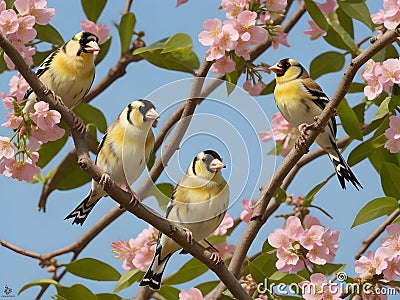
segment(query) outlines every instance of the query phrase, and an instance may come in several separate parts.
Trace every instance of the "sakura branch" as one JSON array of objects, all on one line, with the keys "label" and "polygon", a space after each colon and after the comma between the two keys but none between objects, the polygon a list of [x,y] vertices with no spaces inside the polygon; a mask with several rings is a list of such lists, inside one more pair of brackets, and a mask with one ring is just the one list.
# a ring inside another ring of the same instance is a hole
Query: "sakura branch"
[{"label": "sakura branch", "polygon": [[[275,172],[270,182],[263,187],[258,201],[253,213],[252,218],[249,223],[240,239],[230,264],[229,269],[235,277],[239,277],[241,267],[246,257],[247,252],[259,231],[267,220],[265,212],[274,194],[290,171],[307,151],[317,136],[323,129],[331,117],[336,114],[336,109],[341,101],[345,96],[357,72],[370,58],[388,45],[395,41],[399,34],[399,27],[394,30],[389,30],[382,35],[377,41],[352,60],[346,69],[343,77],[339,83],[334,95],[321,114],[312,125],[310,130],[305,137],[304,147],[297,149],[293,148]],[[223,284],[219,284],[209,295],[209,299],[219,299],[225,288]]]}]

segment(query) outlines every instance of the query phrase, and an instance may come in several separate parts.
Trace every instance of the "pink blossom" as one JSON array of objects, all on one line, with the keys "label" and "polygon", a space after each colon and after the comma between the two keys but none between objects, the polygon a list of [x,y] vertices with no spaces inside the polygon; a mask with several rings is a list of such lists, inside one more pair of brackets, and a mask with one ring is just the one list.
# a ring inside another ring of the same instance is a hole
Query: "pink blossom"
[{"label": "pink blossom", "polygon": [[45,130],[41,129],[37,126],[32,126],[32,130],[31,137],[35,138],[38,142],[45,143],[46,143],[50,141],[55,141],[59,139],[64,136],[65,132],[65,130],[64,129],[57,126],[54,126]]},{"label": "pink blossom", "polygon": [[10,89],[10,96],[12,96],[16,97],[17,103],[21,103],[22,100],[24,100],[24,96],[28,88],[28,85],[26,81],[19,72],[17,75],[12,76],[9,83]]},{"label": "pink blossom", "polygon": [[15,38],[11,38],[14,39],[18,39],[25,43],[26,43],[32,40],[36,37],[37,33],[35,29],[33,27],[35,24],[35,17],[31,16],[24,16],[20,18],[19,19],[19,25],[18,29],[15,33]]},{"label": "pink blossom", "polygon": [[305,29],[304,34],[311,35],[311,40],[314,40],[320,37],[320,36],[324,36],[326,35],[326,31],[322,30],[313,20],[309,20],[308,23],[310,26],[306,31]]},{"label": "pink blossom", "polygon": [[220,235],[225,235],[230,228],[233,227],[234,223],[234,221],[232,217],[227,213],[225,215],[223,220],[219,226],[214,232],[213,234],[217,236]]},{"label": "pink blossom", "polygon": [[373,251],[369,250],[366,254],[365,256],[361,256],[358,260],[355,261],[355,271],[360,274],[361,279],[371,279],[376,273],[374,257]]},{"label": "pink blossom", "polygon": [[326,276],[320,273],[315,273],[310,276],[310,281],[304,281],[299,283],[299,285],[302,290],[302,295],[305,300],[318,300],[322,299],[329,300],[337,300],[342,299],[340,296],[342,291],[337,285],[333,286],[329,286],[328,281]]},{"label": "pink blossom", "polygon": [[4,158],[10,159],[14,157],[14,148],[13,144],[10,139],[11,138],[0,136],[0,157],[6,157]]},{"label": "pink blossom", "polygon": [[208,46],[212,45],[222,31],[222,24],[221,20],[214,18],[216,19],[208,19],[203,23],[203,27],[205,30],[198,34],[198,39],[202,45],[207,46]]},{"label": "pink blossom", "polygon": [[[389,119],[389,128],[385,130],[385,135],[388,140],[387,141],[384,146],[387,149],[392,153],[396,153],[400,152],[400,117],[394,116],[390,116]],[[398,250],[400,251],[400,246]]]},{"label": "pink blossom", "polygon": [[234,29],[232,25],[228,24],[224,24],[226,25],[223,25],[222,29],[218,36],[218,40],[216,42],[215,40],[215,45],[218,45],[218,47],[227,51],[233,50],[235,49],[237,45],[237,41],[239,38],[239,33]]},{"label": "pink blossom", "polygon": [[314,246],[310,249],[306,255],[306,258],[311,262],[318,265],[323,265],[331,261],[331,257],[329,254],[329,249],[325,246],[312,245]]},{"label": "pink blossom", "polygon": [[14,97],[3,92],[1,94],[2,100],[4,107],[8,110],[14,110]]},{"label": "pink blossom", "polygon": [[2,173],[4,176],[14,178],[19,180],[20,181],[26,181],[28,182],[33,181],[32,180],[35,175],[40,173],[41,169],[37,166],[29,159],[27,159],[23,162],[19,162],[13,159],[5,159],[4,164],[2,168],[4,168]]},{"label": "pink blossom", "polygon": [[177,0],[176,7],[178,7],[183,4],[188,2],[190,0]]},{"label": "pink blossom", "polygon": [[3,34],[8,35],[14,33],[18,30],[19,24],[18,18],[16,13],[14,10],[8,9],[10,10],[5,10],[0,13],[0,27]]},{"label": "pink blossom", "polygon": [[[380,82],[389,86],[390,87],[394,85],[392,84],[396,84],[400,83],[400,60],[398,59],[390,58],[388,59],[382,63],[382,68],[380,68],[381,74],[379,74],[380,76]],[[387,92],[389,91],[384,88]]]},{"label": "pink blossom", "polygon": [[107,41],[110,36],[110,31],[108,27],[106,25],[102,24],[97,24],[97,26],[94,22],[87,20],[81,20],[80,22],[81,28],[85,31],[95,34],[98,38],[99,40],[98,44],[102,44]]},{"label": "pink blossom", "polygon": [[218,250],[219,255],[221,256],[223,260],[225,260],[232,256],[235,250],[235,245],[227,243],[228,242],[224,242],[220,243],[213,246]]},{"label": "pink blossom", "polygon": [[377,13],[373,14],[371,14],[371,18],[374,24],[383,24],[384,20],[384,18],[385,12],[381,9],[379,9]]},{"label": "pink blossom", "polygon": [[303,222],[303,224],[306,229],[307,229],[314,225],[321,225],[319,219],[309,214],[308,214],[304,217]]},{"label": "pink blossom", "polygon": [[3,0],[1,0],[0,3],[0,13],[5,10],[6,10],[6,2]]},{"label": "pink blossom", "polygon": [[35,22],[40,25],[44,25],[48,24],[50,20],[51,20],[55,13],[55,8],[46,8],[47,4],[47,0],[15,0],[14,4],[19,13],[23,16],[30,15],[35,17]]},{"label": "pink blossom", "polygon": [[8,113],[6,116],[7,122],[1,124],[1,126],[12,129],[16,129],[19,128],[19,127],[23,121],[23,117],[21,116],[17,116],[13,114],[15,113]]},{"label": "pink blossom", "polygon": [[241,57],[246,60],[250,60],[250,42],[248,41],[246,42],[241,39],[239,39],[237,45],[235,49],[235,54],[240,57]]},{"label": "pink blossom", "polygon": [[226,13],[226,17],[230,19],[234,19],[240,12],[244,10],[246,6],[249,1],[247,0],[222,0],[221,5],[223,9],[224,9]]},{"label": "pink blossom", "polygon": [[122,240],[117,242],[113,242],[112,245],[113,249],[112,252],[116,254],[116,258],[124,260],[122,267],[126,270],[138,269],[142,271],[146,271],[150,264],[156,247],[158,231],[152,226],[150,224],[149,227],[145,229],[138,235],[136,239],[130,239],[128,243]]},{"label": "pink blossom", "polygon": [[276,11],[281,11],[285,9],[287,5],[287,0],[265,0],[266,8],[271,11],[278,12]]},{"label": "pink blossom", "polygon": [[387,29],[391,30],[395,30],[396,28],[400,23],[400,1],[398,0],[384,0],[384,7],[385,11],[384,20],[384,25]]},{"label": "pink blossom", "polygon": [[339,247],[338,240],[339,236],[339,232],[338,230],[334,230],[332,231],[329,227],[324,233],[322,236],[322,244],[326,247],[328,248],[330,258],[327,259],[328,262],[332,262],[336,254],[336,252]]},{"label": "pink blossom", "polygon": [[284,32],[283,33],[283,29],[280,25],[276,25],[274,28],[272,38],[272,46],[274,50],[278,49],[279,44],[281,44],[287,47],[291,47],[290,46],[287,41],[286,38],[288,34]]},{"label": "pink blossom", "polygon": [[[21,42],[14,40],[13,39],[12,43],[17,50],[24,59],[25,61],[29,66],[33,66],[34,62],[32,57],[36,52],[36,48],[34,47],[29,46],[29,47],[26,46]],[[4,59],[8,68],[10,69],[14,69],[16,67],[15,66],[13,62],[5,52],[4,57]]]},{"label": "pink blossom", "polygon": [[278,261],[276,262],[276,266],[279,271],[290,273],[296,273],[304,269],[304,261],[300,259],[299,255],[297,253],[297,247],[295,248],[278,248],[277,251],[277,255]]},{"label": "pink blossom", "polygon": [[268,31],[266,29],[256,25],[257,13],[247,10],[245,10],[238,14],[237,19],[229,20],[225,21],[224,24],[230,24],[239,32],[241,41],[248,42],[253,45],[257,44],[266,40],[268,35]]},{"label": "pink blossom", "polygon": [[391,224],[386,227],[386,231],[389,235],[386,237],[381,238],[380,241],[382,244],[382,246],[388,248],[392,250],[392,257],[400,256],[400,223],[394,223],[392,224]]},{"label": "pink blossom", "polygon": [[202,294],[200,290],[196,288],[190,288],[189,291],[182,290],[179,294],[179,300],[202,300],[204,299]]},{"label": "pink blossom", "polygon": [[384,279],[389,281],[396,280],[400,275],[400,254],[399,256],[389,259],[386,260],[387,264],[387,266],[382,272],[384,276]]},{"label": "pink blossom", "polygon": [[258,81],[253,87],[252,85],[252,81],[250,80],[246,80],[243,85],[244,90],[245,90],[252,96],[256,96],[260,95],[260,94],[265,87],[265,85],[262,81]]},{"label": "pink blossom", "polygon": [[327,16],[331,13],[335,12],[339,6],[336,1],[337,0],[328,0],[324,3],[317,3],[317,4],[321,11],[325,16]]},{"label": "pink blossom", "polygon": [[217,59],[215,63],[211,66],[210,71],[213,73],[217,74],[218,76],[222,76],[226,74],[227,73],[233,72],[235,69],[236,64],[235,63],[231,58],[224,56],[221,58]]},{"label": "pink blossom", "polygon": [[58,111],[54,110],[49,110],[49,104],[43,101],[38,102],[34,104],[35,113],[31,114],[31,118],[36,124],[39,128],[43,130],[47,130],[53,127],[54,125],[59,123],[61,119],[61,115]]},{"label": "pink blossom", "polygon": [[322,226],[318,225],[312,225],[310,229],[306,230],[303,235],[299,238],[300,243],[305,249],[310,250],[314,247],[317,246],[321,246],[322,244],[322,236],[324,232],[324,228]]},{"label": "pink blossom", "polygon": [[277,113],[272,115],[272,131],[260,132],[258,134],[262,142],[268,142],[274,140],[277,144],[281,144],[283,147],[281,154],[282,156],[286,156],[290,152],[299,133],[297,129],[291,126],[284,118],[281,113]]},{"label": "pink blossom", "polygon": [[254,208],[254,206],[252,206],[251,200],[247,199],[243,199],[242,202],[242,208],[245,210],[241,212],[240,217],[240,218],[243,222],[247,223],[250,221]]}]

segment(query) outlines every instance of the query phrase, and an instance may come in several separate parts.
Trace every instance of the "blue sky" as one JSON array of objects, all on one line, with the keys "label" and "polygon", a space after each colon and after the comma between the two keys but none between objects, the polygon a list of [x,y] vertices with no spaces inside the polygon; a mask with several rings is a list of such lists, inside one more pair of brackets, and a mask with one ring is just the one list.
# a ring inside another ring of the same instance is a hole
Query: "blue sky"
[{"label": "blue sky", "polygon": [[[228,98],[224,89],[219,89],[213,96],[214,100],[207,101],[198,108],[195,117],[182,145],[181,151],[176,154],[159,182],[169,182],[177,180],[185,170],[196,153],[207,148],[212,148],[220,152],[228,166],[224,173],[232,188],[230,214],[237,218],[241,211],[240,201],[244,198],[258,198],[258,186],[266,182],[275,166],[282,161],[281,157],[266,156],[272,145],[260,144],[256,136],[256,131],[269,130],[269,117],[278,111],[271,95],[252,98],[237,89],[232,97]],[[26,249],[41,253],[45,253],[67,245],[76,240],[115,204],[112,199],[106,198],[96,207],[83,227],[73,225],[63,219],[87,193],[89,185],[70,191],[55,191],[49,197],[46,213],[37,212],[37,204],[42,185],[32,185],[0,176],[0,185],[4,194],[2,198],[3,216],[0,221],[0,238]],[[383,220],[379,220],[351,229],[350,227],[357,212],[368,201],[383,195],[378,175],[369,163],[364,161],[352,168],[365,189],[357,192],[351,185],[344,192],[334,177],[316,197],[314,204],[321,206],[334,216],[332,221],[315,209],[312,214],[318,217],[325,226],[340,230],[340,246],[335,262],[349,264],[345,271],[354,276],[353,258],[363,240]],[[126,75],[101,94],[91,103],[103,111],[110,125],[126,104],[137,98],[149,98],[155,103],[162,116],[158,129],[166,119],[177,101],[182,101],[187,95],[190,79],[188,74],[160,69],[144,61],[129,64]],[[217,9],[221,2],[193,0],[177,9],[173,0],[154,0],[150,6],[147,1],[134,1],[132,7],[137,19],[136,30],[145,30],[144,40],[149,44],[179,32],[187,33],[192,37],[194,49],[202,62],[206,49],[197,40],[197,35],[202,29],[204,19],[217,17],[224,19],[223,13]],[[108,227],[81,253],[80,258],[93,257],[109,263],[122,273],[121,261],[116,260],[111,253],[111,242],[134,237],[148,225],[130,214],[125,214]],[[320,53],[334,49],[322,40],[312,41],[302,33],[308,26],[309,15],[305,15],[288,37],[290,48],[280,46],[277,51],[270,49],[256,61],[272,64],[285,57],[294,57],[308,68],[312,60]],[[50,274],[38,267],[38,261],[14,253],[4,248],[0,248],[1,265],[0,292],[6,284],[16,293],[25,284],[36,279],[47,278]],[[66,40],[80,30],[80,20],[85,18],[79,1],[49,1],[49,7],[55,7],[56,14],[51,24],[57,28]],[[118,23],[125,1],[109,1],[99,21],[110,27],[113,38],[112,48],[106,58],[97,69],[95,85],[118,60],[120,51],[117,31],[112,23]],[[286,192],[303,195],[333,172],[329,159],[325,155],[303,168]],[[82,282],[95,292],[111,292],[116,284],[84,280],[68,274],[61,282],[67,286]],[[271,218],[261,230],[249,253],[257,252],[268,235],[276,226],[282,226],[282,219]],[[342,72],[322,76],[318,81],[329,97],[333,94]],[[166,273],[170,273],[190,258],[176,255],[171,261]],[[0,91],[8,92],[8,80],[15,72],[1,73]],[[360,40],[371,32],[356,20],[356,40]],[[37,286],[26,291],[17,299],[32,299],[39,290]],[[230,243],[236,243],[245,226],[241,224],[229,239]],[[368,0],[372,14],[382,7],[382,1]],[[135,295],[137,288],[136,283],[130,288],[119,294],[126,297]],[[358,94],[348,100],[352,106],[360,102],[364,96]],[[71,146],[70,141],[57,158],[61,159]],[[71,255],[66,255],[58,259],[60,263],[67,263]],[[192,282],[178,287],[187,289],[199,282]],[[0,135],[11,135],[10,131],[0,128]],[[217,279],[214,274],[208,273],[205,278],[209,280]],[[50,288],[45,299],[55,293],[55,288]],[[273,79],[273,75],[265,75],[266,83]],[[0,107],[0,116],[5,117],[5,109]],[[146,204],[154,207],[154,201],[145,200]],[[289,210],[282,208],[277,214],[281,214]],[[44,170],[49,172],[54,163]],[[343,136],[343,131],[339,129],[339,137]],[[343,155],[348,158],[349,149]],[[179,84],[174,81],[184,79]]]}]

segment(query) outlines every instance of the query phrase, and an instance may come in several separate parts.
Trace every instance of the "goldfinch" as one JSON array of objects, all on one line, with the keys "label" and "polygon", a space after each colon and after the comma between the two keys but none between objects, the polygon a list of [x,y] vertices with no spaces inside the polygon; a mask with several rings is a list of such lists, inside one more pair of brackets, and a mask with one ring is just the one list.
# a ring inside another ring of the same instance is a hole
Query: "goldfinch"
[{"label": "goldfinch", "polygon": [[[98,43],[98,37],[92,33],[86,32],[79,32],[73,38],[50,54],[42,63],[37,70],[36,74],[44,85],[62,99],[63,103],[70,108],[74,108],[83,98],[89,90],[93,82],[95,75],[94,52],[100,50]],[[23,113],[30,113],[34,111],[33,107],[37,100],[36,94],[29,88],[25,95],[26,102]]]},{"label": "goldfinch", "polygon": [[[198,241],[201,241],[209,236],[219,225],[223,219],[229,203],[229,188],[220,171],[221,169],[225,167],[220,156],[214,151],[210,150],[206,150],[195,156],[186,173],[176,186],[166,211],[166,218],[171,221],[183,227],[187,234],[189,243],[193,238]],[[148,287],[153,290],[160,290],[162,276],[166,265],[172,254],[181,248],[178,244],[164,234],[160,233],[159,235],[155,253],[151,265],[139,285]]]},{"label": "goldfinch", "polygon": [[[91,189],[86,197],[65,219],[74,218],[73,224],[78,224],[82,225],[95,205],[102,197],[108,195],[102,188],[112,180],[119,184],[124,184],[131,193],[130,187],[141,174],[144,170],[154,146],[154,136],[150,126],[155,126],[155,123],[159,117],[154,105],[148,100],[136,100],[129,104],[121,113],[108,129],[99,146],[95,164],[104,171],[99,182],[92,180],[92,185]],[[133,197],[137,195],[132,194]]]},{"label": "goldfinch", "polygon": [[[319,116],[329,100],[329,99],[318,84],[311,78],[303,66],[295,60],[287,58],[280,61],[269,69],[276,73],[276,84],[274,92],[275,101],[284,118],[293,126],[307,128],[306,124],[313,124],[315,116]],[[341,154],[336,144],[336,136],[337,130],[335,117],[332,117],[322,133],[317,136],[316,141],[319,146],[325,150],[333,164],[339,181],[342,188],[346,189],[345,180],[351,182],[357,190],[363,186],[360,183]]]}]

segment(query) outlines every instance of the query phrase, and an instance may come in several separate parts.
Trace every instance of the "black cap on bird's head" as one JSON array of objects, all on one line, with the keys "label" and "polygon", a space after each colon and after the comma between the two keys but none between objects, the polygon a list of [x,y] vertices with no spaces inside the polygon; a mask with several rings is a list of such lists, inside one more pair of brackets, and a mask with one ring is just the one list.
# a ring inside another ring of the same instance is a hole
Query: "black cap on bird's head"
[{"label": "black cap on bird's head", "polygon": [[[222,163],[222,159],[218,153],[213,150],[205,150],[196,155],[192,163],[192,172],[193,174],[198,176],[202,174],[208,173],[215,173],[222,169],[226,167],[226,165]],[[201,165],[205,166],[205,168],[204,169]],[[204,171],[207,170],[207,172]]]},{"label": "black cap on bird's head", "polygon": [[80,46],[80,51],[78,55],[82,52],[85,53],[92,53],[100,50],[100,48],[98,44],[98,38],[95,34],[88,32],[84,31],[79,33],[75,35],[73,39],[77,40]]},{"label": "black cap on bird's head", "polygon": [[137,124],[143,124],[149,121],[152,121],[152,126],[156,128],[157,121],[160,116],[155,109],[154,105],[151,101],[143,99],[139,99],[141,100],[136,100],[132,102],[132,103],[128,105],[127,118],[128,116],[128,122],[132,124],[135,122],[137,126]]},{"label": "black cap on bird's head", "polygon": [[269,70],[273,71],[276,75],[277,79],[281,77],[285,76],[285,79],[292,79],[299,78],[303,76],[308,76],[307,72],[301,64],[294,59],[290,58],[286,58],[281,60],[277,63],[269,68]]}]

